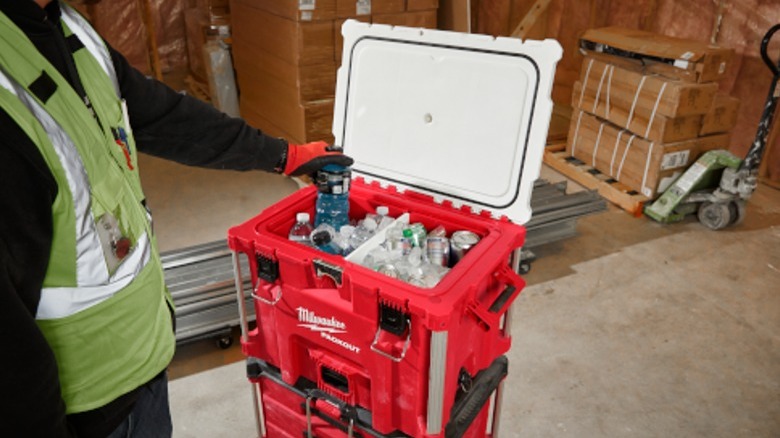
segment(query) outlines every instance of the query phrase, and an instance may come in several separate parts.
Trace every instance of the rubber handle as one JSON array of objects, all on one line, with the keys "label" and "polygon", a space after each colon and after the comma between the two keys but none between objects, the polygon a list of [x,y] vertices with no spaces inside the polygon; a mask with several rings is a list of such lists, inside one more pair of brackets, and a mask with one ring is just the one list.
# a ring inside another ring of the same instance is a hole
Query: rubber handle
[{"label": "rubber handle", "polygon": [[780,28],[780,24],[776,24],[766,33],[762,41],[761,46],[761,56],[763,60],[772,72],[774,76],[780,76],[780,58],[777,64],[771,60],[768,54],[768,47],[769,43],[773,36]]},{"label": "rubber handle", "polygon": [[493,361],[489,367],[477,373],[472,382],[472,386],[471,390],[463,395],[461,399],[456,402],[451,411],[451,417],[445,428],[445,438],[461,438],[465,433],[503,379],[508,375],[508,359],[504,356],[500,356]]}]

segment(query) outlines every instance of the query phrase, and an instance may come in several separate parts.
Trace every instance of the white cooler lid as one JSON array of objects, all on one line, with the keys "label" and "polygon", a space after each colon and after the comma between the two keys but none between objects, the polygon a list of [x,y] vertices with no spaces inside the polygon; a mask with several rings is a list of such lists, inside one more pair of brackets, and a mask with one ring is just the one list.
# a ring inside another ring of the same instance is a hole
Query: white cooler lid
[{"label": "white cooler lid", "polygon": [[335,144],[343,146],[345,153],[354,158],[353,175],[395,186],[402,191],[411,190],[432,195],[436,201],[451,200],[456,206],[467,205],[476,213],[487,209],[495,218],[505,215],[516,223],[525,224],[531,217],[530,202],[534,181],[538,178],[552,109],[550,96],[556,64],[562,54],[561,46],[555,40],[531,41],[422,29],[367,24],[350,20],[343,25],[344,44],[343,61],[338,73],[333,128]]}]

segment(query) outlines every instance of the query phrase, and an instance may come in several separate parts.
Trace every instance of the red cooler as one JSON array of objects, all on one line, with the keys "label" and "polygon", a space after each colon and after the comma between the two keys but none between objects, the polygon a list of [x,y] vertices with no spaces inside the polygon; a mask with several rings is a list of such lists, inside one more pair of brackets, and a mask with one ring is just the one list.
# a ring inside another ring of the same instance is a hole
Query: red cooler
[{"label": "red cooler", "polygon": [[[304,188],[229,231],[228,244],[233,252],[239,298],[251,292],[255,306],[256,328],[250,330],[242,307],[242,343],[257,410],[258,434],[262,437],[498,437],[501,383],[509,370],[505,354],[510,348],[508,309],[525,284],[512,267],[523,244],[533,184],[538,177],[552,106],[549,93],[561,48],[556,41],[531,41],[349,22],[344,24],[344,55],[338,78],[333,130],[337,141],[354,160],[349,215],[354,221],[386,205],[390,216],[433,228],[475,233],[480,239],[433,288],[418,287],[360,265],[370,247],[383,239],[378,235],[344,258],[287,239],[297,212],[315,213],[316,187]],[[249,263],[252,291],[244,290],[243,258]]]}]

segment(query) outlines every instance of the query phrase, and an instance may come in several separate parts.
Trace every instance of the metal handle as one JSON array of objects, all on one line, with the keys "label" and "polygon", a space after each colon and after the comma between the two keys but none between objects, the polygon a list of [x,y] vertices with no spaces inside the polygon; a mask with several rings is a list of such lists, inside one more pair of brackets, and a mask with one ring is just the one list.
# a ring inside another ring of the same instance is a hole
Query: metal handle
[{"label": "metal handle", "polygon": [[381,326],[378,328],[373,341],[370,347],[371,350],[378,354],[395,362],[399,362],[402,361],[407,353],[410,344],[411,334],[411,323],[407,320],[407,337],[404,343],[404,346],[401,352],[400,356],[394,356],[387,353],[383,351],[376,347],[378,342],[379,336],[382,330]]},{"label": "metal handle", "polygon": [[768,67],[772,72],[774,76],[780,76],[780,57],[777,63],[773,62],[770,58],[768,54],[768,46],[773,36],[780,28],[780,24],[776,24],[766,33],[762,41],[760,50],[762,59]]},{"label": "metal handle", "polygon": [[283,293],[281,287],[277,287],[278,291],[278,296],[271,300],[269,300],[261,296],[257,293],[257,289],[261,288],[262,283],[258,282],[258,284],[254,291],[251,294],[252,297],[268,305],[273,306],[277,304],[281,300]]}]

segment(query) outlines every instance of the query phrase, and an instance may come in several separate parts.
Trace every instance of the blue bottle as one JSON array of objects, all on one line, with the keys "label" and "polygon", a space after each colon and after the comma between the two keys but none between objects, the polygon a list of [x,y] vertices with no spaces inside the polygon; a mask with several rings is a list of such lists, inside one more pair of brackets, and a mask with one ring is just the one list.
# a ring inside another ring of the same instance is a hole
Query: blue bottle
[{"label": "blue bottle", "polygon": [[330,164],[325,166],[317,172],[316,181],[318,191],[315,209],[315,228],[323,223],[329,224],[337,231],[344,225],[349,224],[349,191],[351,175],[351,170],[346,167],[334,164]]}]

